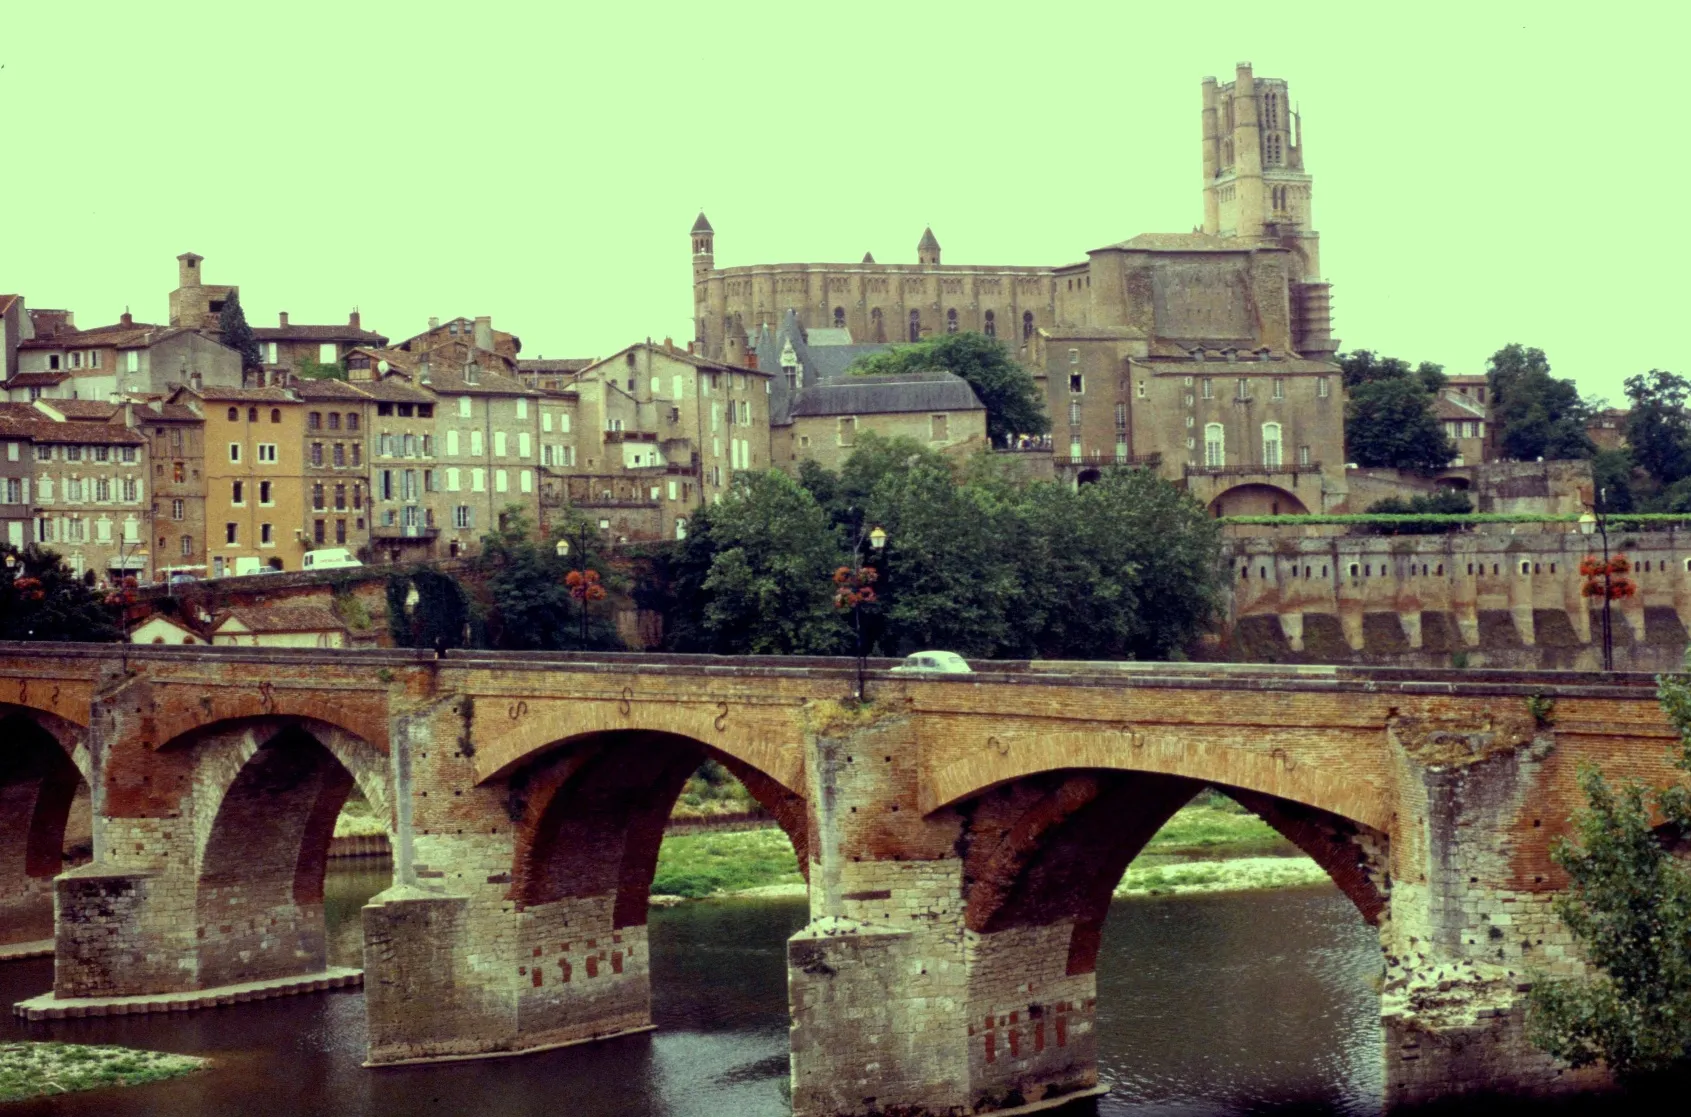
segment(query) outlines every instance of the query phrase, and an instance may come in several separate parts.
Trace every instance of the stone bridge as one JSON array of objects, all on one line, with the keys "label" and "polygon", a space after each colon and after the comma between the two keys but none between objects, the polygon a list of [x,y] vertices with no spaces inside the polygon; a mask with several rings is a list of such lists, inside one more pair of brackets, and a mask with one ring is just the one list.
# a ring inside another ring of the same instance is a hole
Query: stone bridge
[{"label": "stone bridge", "polygon": [[[1113,886],[1149,838],[1198,791],[1212,785],[1246,805],[1321,864],[1380,936],[1387,1099],[1412,1102],[1483,1087],[1547,1091],[1585,1080],[1534,1053],[1523,1039],[1521,995],[1531,974],[1578,966],[1549,902],[1560,882],[1548,852],[1578,803],[1578,766],[1667,782],[1672,739],[1648,676],[1167,664],[985,664],[972,676],[921,678],[871,671],[869,705],[851,703],[853,661],[600,655],[586,656],[8,644],[0,647],[0,941],[54,937],[55,992],[31,1006],[35,1015],[144,1011],[183,997],[202,1004],[324,983],[324,862],[335,818],[354,784],[390,820],[396,879],[362,911],[370,1065],[518,1054],[651,1028],[646,907],[663,827],[685,778],[708,756],[737,774],[789,835],[810,878],[811,922],[788,943],[794,1113],[799,1115],[1027,1112],[1097,1091],[1094,964]],[[92,788],[94,860],[66,871],[58,860],[66,811],[80,781]]]}]

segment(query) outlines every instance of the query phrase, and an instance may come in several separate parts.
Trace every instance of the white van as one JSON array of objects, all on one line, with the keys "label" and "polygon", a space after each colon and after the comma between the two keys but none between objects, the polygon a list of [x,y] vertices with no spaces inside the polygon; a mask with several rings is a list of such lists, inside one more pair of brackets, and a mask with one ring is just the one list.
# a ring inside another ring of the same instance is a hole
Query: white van
[{"label": "white van", "polygon": [[251,556],[239,556],[234,559],[233,567],[230,571],[232,576],[241,577],[268,573],[269,569],[259,557]]},{"label": "white van", "polygon": [[302,570],[307,572],[317,570],[356,567],[364,565],[346,548],[326,548],[307,552],[303,557]]}]

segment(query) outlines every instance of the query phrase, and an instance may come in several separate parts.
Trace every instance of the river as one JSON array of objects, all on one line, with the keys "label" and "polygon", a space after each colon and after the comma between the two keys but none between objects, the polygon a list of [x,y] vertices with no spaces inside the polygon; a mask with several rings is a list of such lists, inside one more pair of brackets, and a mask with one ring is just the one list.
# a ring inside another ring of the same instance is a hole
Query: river
[{"label": "river", "polygon": [[[567,1114],[571,1117],[779,1117],[790,1112],[785,1101],[787,1034],[784,940],[806,920],[800,900],[717,900],[652,910],[651,929],[655,1033],[524,1057],[383,1070],[363,1070],[364,1018],[360,992],[321,993],[185,1014],[24,1024],[7,1016],[0,1037],[117,1044],[213,1056],[216,1065],[206,1073],[144,1087],[70,1095],[14,1107],[7,1112],[137,1117],[238,1114],[295,1115]],[[1078,1115],[1231,1114],[1289,1105],[1342,1114],[1374,1112],[1381,1092],[1381,1037],[1371,980],[1380,968],[1375,937],[1342,894],[1323,888],[1117,901],[1108,920],[1099,965],[1100,1070],[1113,1092],[1096,1103],[1062,1111]],[[335,961],[357,963],[357,907],[387,882],[384,871],[332,871],[327,898]],[[52,963],[39,960],[0,965],[0,994],[7,1004],[49,988]]]}]

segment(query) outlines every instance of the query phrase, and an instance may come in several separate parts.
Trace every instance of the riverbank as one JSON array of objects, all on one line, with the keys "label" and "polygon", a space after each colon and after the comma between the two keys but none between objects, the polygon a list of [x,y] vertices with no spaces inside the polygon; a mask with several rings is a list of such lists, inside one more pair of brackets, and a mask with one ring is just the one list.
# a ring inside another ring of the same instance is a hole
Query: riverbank
[{"label": "riverbank", "polygon": [[[1222,796],[1208,792],[1172,817],[1134,862],[1114,892],[1118,897],[1155,896],[1305,887],[1327,882],[1327,873],[1263,821]],[[660,906],[709,897],[773,897],[805,895],[806,887],[788,838],[778,827],[727,832],[672,833],[664,838],[650,900]]]},{"label": "riverbank", "polygon": [[0,1043],[0,1103],[94,1089],[139,1085],[174,1078],[201,1070],[211,1062],[203,1058],[115,1046],[92,1046],[51,1042]]}]

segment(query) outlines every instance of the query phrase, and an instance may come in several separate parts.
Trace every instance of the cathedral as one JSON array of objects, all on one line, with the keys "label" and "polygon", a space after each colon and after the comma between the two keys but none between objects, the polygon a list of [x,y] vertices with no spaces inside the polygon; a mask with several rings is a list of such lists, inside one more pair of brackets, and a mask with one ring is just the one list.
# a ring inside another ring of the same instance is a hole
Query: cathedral
[{"label": "cathedral", "polygon": [[691,230],[697,352],[733,364],[743,363],[758,332],[793,315],[807,331],[830,330],[865,344],[908,342],[943,333],[976,331],[1002,340],[1042,384],[1051,421],[1051,436],[1034,451],[1049,454],[1058,473],[1083,482],[1108,463],[1144,463],[1183,483],[1218,516],[1334,511],[1344,505],[1343,392],[1331,329],[1330,286],[1321,275],[1300,115],[1293,110],[1286,80],[1254,77],[1250,64],[1240,64],[1231,82],[1202,81],[1202,225],[1189,233],[1144,234],[1087,252],[1081,262],[1052,266],[946,264],[933,229],[923,231],[914,264],[882,264],[867,255],[857,264],[799,263],[716,267],[713,228],[702,212]]}]

